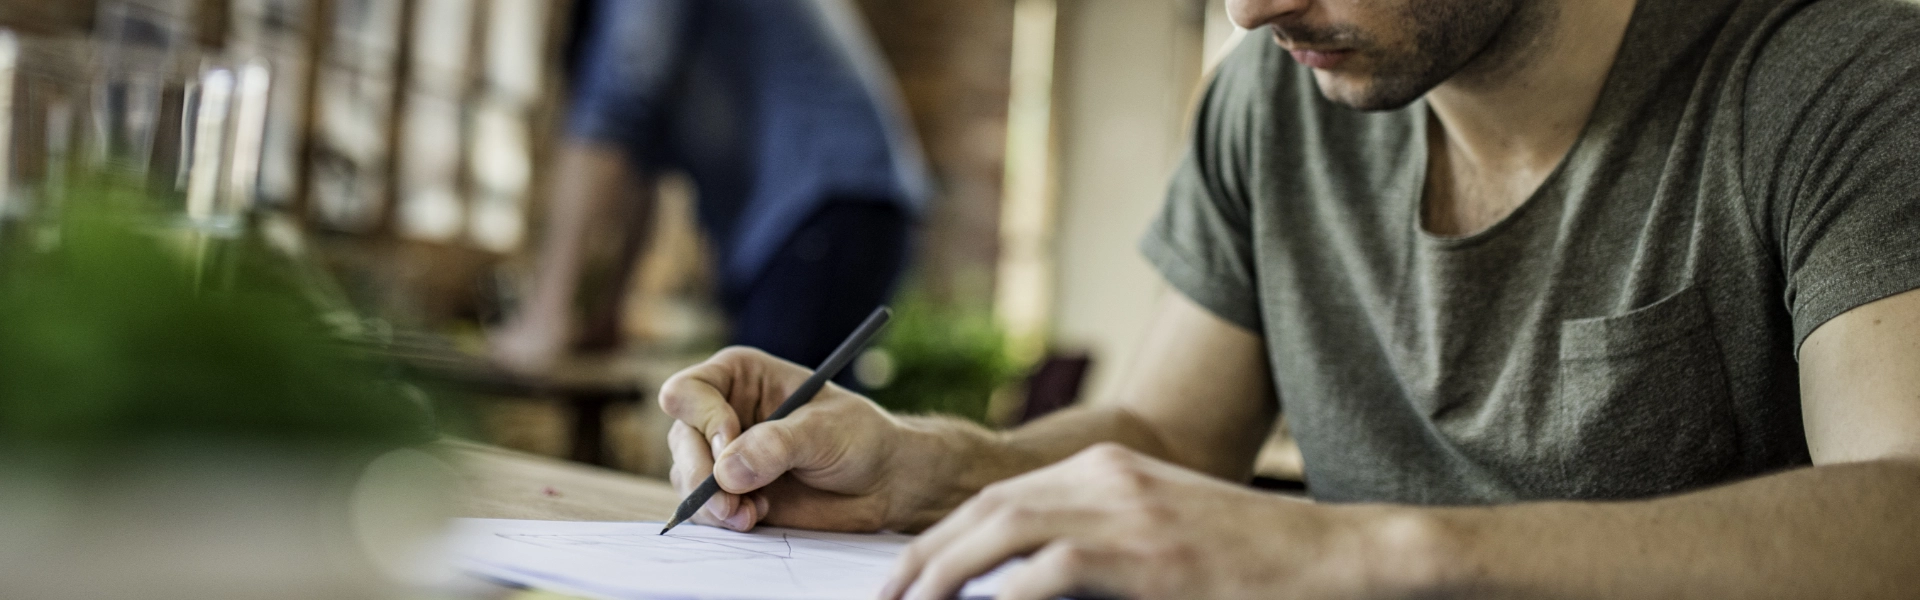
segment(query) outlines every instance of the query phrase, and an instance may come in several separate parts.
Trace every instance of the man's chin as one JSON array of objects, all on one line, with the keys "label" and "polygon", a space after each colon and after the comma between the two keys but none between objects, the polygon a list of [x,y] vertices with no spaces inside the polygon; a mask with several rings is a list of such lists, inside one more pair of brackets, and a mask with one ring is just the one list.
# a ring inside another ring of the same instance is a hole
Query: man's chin
[{"label": "man's chin", "polygon": [[1386,85],[1374,78],[1351,74],[1314,70],[1315,81],[1322,94],[1328,101],[1362,111],[1387,111],[1400,109],[1425,95],[1426,89],[1395,90],[1403,86]]}]

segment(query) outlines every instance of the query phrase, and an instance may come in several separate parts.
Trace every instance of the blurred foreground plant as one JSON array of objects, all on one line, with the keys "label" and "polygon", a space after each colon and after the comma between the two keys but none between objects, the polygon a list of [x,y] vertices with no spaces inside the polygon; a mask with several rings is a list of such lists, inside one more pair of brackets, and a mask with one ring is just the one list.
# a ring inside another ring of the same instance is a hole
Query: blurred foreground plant
[{"label": "blurred foreground plant", "polygon": [[[161,221],[151,207],[159,204],[138,186],[93,181],[69,188],[58,223],[49,224],[52,243],[31,243],[17,235],[0,252],[0,452],[115,454],[153,444],[205,443],[377,450],[427,439],[426,410],[372,360],[332,335],[313,306],[299,294],[298,270],[284,257],[248,235],[215,240]],[[218,256],[218,283],[209,283],[204,256]]]}]

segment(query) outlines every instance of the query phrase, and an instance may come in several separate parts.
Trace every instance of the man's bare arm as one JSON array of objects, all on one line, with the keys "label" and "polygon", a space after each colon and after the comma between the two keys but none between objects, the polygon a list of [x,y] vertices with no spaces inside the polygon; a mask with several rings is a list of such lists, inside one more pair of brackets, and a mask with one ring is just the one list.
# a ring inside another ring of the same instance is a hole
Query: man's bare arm
[{"label": "man's bare arm", "polygon": [[1256,334],[1229,323],[1177,293],[1166,294],[1132,364],[1114,394],[1059,413],[1004,435],[1006,449],[1028,455],[1027,463],[1034,468],[1053,463],[1100,442],[1116,442],[1144,453],[1227,480],[1240,481],[1249,478],[1256,454],[1275,421],[1278,409],[1273,393],[1262,339]]},{"label": "man's bare arm", "polygon": [[[519,310],[492,340],[494,358],[504,366],[521,371],[542,371],[561,355],[569,338],[573,304],[587,261],[587,242],[596,230],[613,221],[615,227],[627,227],[626,219],[610,219],[616,200],[634,202],[621,213],[651,214],[653,194],[633,171],[623,149],[603,144],[569,141],[561,144],[555,172],[555,192],[547,198],[546,222],[529,291]],[[625,232],[631,235],[645,235],[645,232]]]},{"label": "man's bare arm", "polygon": [[1434,511],[1444,551],[1443,588],[1472,596],[1637,597],[1911,597],[1920,587],[1920,486],[1920,290],[1856,309],[1819,328],[1802,347],[1802,398],[1807,434],[1816,466],[1699,493],[1653,501],[1613,504],[1546,504],[1515,507]]}]

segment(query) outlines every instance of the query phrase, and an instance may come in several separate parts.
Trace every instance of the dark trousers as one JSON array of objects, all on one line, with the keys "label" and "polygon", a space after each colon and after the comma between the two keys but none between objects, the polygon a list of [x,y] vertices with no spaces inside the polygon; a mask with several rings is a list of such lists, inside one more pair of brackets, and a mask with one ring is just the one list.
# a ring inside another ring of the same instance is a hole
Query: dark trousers
[{"label": "dark trousers", "polygon": [[[826,204],[799,229],[750,286],[722,291],[722,303],[733,323],[732,343],[755,347],[810,368],[816,367],[877,307],[889,301],[909,260],[913,223],[910,217],[895,205],[876,202],[835,202]],[[835,381],[853,388],[850,368]]]}]

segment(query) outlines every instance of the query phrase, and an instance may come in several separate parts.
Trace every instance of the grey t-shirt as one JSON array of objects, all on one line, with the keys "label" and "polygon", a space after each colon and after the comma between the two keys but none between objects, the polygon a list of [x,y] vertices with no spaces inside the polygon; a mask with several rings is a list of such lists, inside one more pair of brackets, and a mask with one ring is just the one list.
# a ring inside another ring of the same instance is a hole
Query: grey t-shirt
[{"label": "grey t-shirt", "polygon": [[1689,490],[1809,463],[1798,398],[1797,347],[1814,328],[1855,307],[1920,287],[1920,4],[1904,0],[1641,0],[1591,121],[1557,171],[1512,216],[1469,238],[1441,238],[1422,231],[1419,208],[1426,174],[1428,108],[1422,101],[1396,111],[1362,113],[1323,100],[1308,73],[1262,35],[1254,35],[1224,63],[1203,100],[1189,157],[1173,179],[1169,200],[1141,247],[1170,283],[1206,308],[1265,337],[1279,402],[1305,454],[1310,487],[1320,500],[1463,504],[1549,499],[1624,499]]}]

